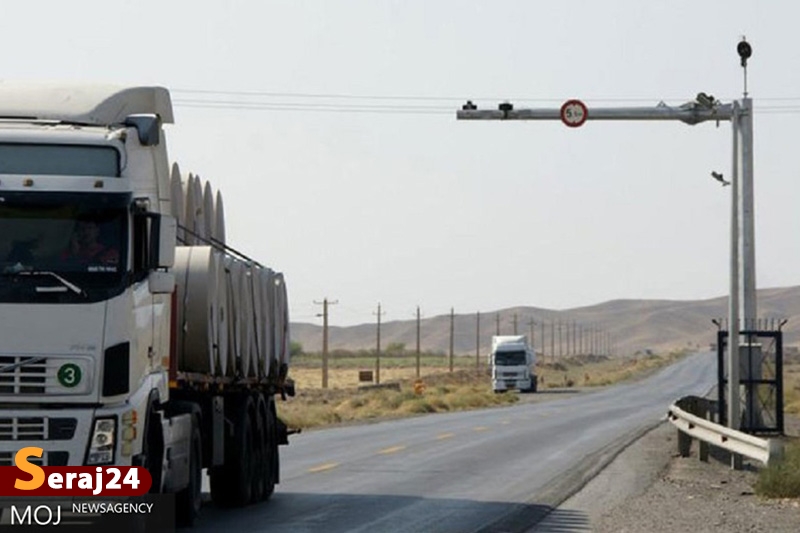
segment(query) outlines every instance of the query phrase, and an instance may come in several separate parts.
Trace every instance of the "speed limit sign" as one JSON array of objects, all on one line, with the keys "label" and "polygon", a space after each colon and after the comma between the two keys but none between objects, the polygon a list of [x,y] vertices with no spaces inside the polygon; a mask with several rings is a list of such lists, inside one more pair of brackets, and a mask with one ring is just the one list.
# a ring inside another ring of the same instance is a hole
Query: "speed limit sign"
[{"label": "speed limit sign", "polygon": [[572,99],[565,102],[561,107],[560,114],[561,119],[564,124],[569,127],[579,127],[585,122],[588,117],[588,111],[586,105],[579,100]]}]

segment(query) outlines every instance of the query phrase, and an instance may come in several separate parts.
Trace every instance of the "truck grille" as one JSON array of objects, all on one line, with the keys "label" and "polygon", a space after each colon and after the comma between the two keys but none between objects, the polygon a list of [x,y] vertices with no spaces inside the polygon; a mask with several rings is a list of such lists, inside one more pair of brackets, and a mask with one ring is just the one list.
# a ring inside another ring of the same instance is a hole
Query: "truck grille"
[{"label": "truck grille", "polygon": [[77,419],[73,418],[20,417],[5,417],[0,419],[0,441],[12,441],[21,440],[25,441],[46,440],[68,440],[73,437],[77,426]]},{"label": "truck grille", "polygon": [[0,372],[0,394],[45,394],[47,389],[48,377],[51,383],[56,383],[56,368],[48,368],[46,357],[15,356],[0,356],[0,370],[4,367],[12,366],[12,368],[4,372]]},{"label": "truck grille", "polygon": [[[68,465],[69,453],[64,451],[46,452],[42,458],[29,457],[28,462],[41,466],[64,466]],[[16,466],[14,462],[14,456],[17,452],[0,452],[0,466]]]}]

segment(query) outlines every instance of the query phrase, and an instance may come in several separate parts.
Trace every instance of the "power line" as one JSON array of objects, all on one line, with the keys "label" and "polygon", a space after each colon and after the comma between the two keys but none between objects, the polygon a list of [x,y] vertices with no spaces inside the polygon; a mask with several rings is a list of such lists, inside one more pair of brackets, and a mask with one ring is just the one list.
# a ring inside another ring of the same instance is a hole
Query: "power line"
[{"label": "power line", "polygon": [[[293,91],[253,91],[229,90],[185,89],[178,88],[170,90],[173,94],[208,95],[246,97],[328,99],[356,100],[401,101],[430,101],[463,103],[467,97],[473,101],[487,101],[498,102],[502,101],[523,102],[563,102],[566,98],[550,97],[532,97],[486,96],[482,97],[466,96],[416,95],[379,95],[344,93],[317,93]],[[582,100],[593,102],[657,102],[663,100],[685,100],[687,95],[676,97],[637,97],[633,96],[599,97],[584,96]],[[796,96],[766,96],[756,97],[756,101],[800,101],[800,95]],[[719,100],[732,100],[736,97],[724,97]]]}]

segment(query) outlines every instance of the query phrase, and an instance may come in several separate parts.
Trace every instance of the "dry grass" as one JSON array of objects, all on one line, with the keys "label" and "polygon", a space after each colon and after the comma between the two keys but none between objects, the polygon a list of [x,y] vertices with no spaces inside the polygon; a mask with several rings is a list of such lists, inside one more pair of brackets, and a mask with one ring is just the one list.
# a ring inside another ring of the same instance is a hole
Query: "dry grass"
[{"label": "dry grass", "polygon": [[800,361],[791,361],[784,365],[784,412],[800,416]]},{"label": "dry grass", "polygon": [[[416,386],[416,361],[414,356],[382,358],[380,374],[382,384],[392,383],[398,389],[358,389],[359,370],[374,370],[375,357],[340,357],[329,361],[328,389],[321,389],[321,364],[319,356],[304,356],[294,359],[291,376],[296,382],[297,396],[278,403],[279,416],[291,427],[308,428],[348,422],[401,417],[417,414],[464,410],[514,403],[519,400],[518,393],[496,394],[492,391],[488,371],[485,366],[477,370],[474,357],[455,357],[454,362],[455,371],[450,374],[447,358],[440,356],[427,356],[422,359],[420,371],[422,387]],[[537,373],[540,377],[540,390],[559,387],[590,386],[604,386],[640,376],[676,360],[682,353],[673,353],[665,356],[656,355],[631,359],[611,359],[604,357],[581,357],[561,358],[554,364],[549,362],[537,365]]]},{"label": "dry grass", "polygon": [[[518,399],[516,394],[494,394],[484,375],[477,376],[475,371],[458,370],[451,374],[440,369],[440,373],[427,373],[423,381],[423,388],[415,388],[415,379],[398,379],[391,382],[400,386],[398,390],[388,388],[360,390],[355,387],[349,388],[339,387],[326,390],[319,388],[298,388],[298,395],[285,402],[278,402],[279,416],[291,427],[308,428],[346,422],[402,417],[416,414],[452,411],[514,403]],[[329,382],[345,383],[351,378]],[[302,371],[298,374],[308,377],[308,372]],[[332,370],[331,379],[338,372]],[[345,373],[352,374],[352,370]]]},{"label": "dry grass", "polygon": [[624,358],[611,358],[600,356],[577,356],[561,359],[554,362],[542,362],[537,367],[537,372],[540,377],[540,385],[544,388],[554,388],[578,386],[590,387],[599,386],[605,386],[646,375],[677,360],[685,355],[685,352],[672,352],[665,355],[654,355]]},{"label": "dry grass", "polygon": [[766,467],[759,472],[759,476],[755,486],[756,493],[763,496],[773,498],[800,498],[800,439],[794,439],[787,443],[784,457],[779,461]]}]

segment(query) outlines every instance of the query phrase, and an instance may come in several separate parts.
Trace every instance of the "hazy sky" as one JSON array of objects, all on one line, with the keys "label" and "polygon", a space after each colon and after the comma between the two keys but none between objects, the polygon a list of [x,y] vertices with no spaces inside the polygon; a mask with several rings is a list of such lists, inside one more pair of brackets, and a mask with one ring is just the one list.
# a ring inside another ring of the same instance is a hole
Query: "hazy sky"
[{"label": "hazy sky", "polygon": [[378,302],[382,302],[385,321],[410,319],[417,304],[428,317],[449,312],[470,313],[521,305],[566,309],[619,298],[695,299],[726,295],[728,288],[730,190],[710,179],[711,169],[730,174],[731,125],[642,122],[590,122],[575,130],[554,122],[457,122],[455,112],[468,97],[487,109],[508,98],[517,107],[557,107],[568,98],[581,98],[590,106],[682,104],[702,90],[726,101],[742,96],[742,71],[734,48],[744,34],[755,50],[749,64],[749,89],[755,102],[755,173],[757,281],[759,288],[800,284],[800,174],[798,170],[800,101],[800,4],[795,2],[717,1],[333,1],[46,1],[4,2],[0,18],[1,78],[15,80],[61,80],[164,85],[172,90],[177,122],[167,134],[171,158],[224,191],[229,243],[287,275],[293,320],[320,323],[314,301],[327,297],[340,301],[331,311],[331,324],[371,323]]}]

